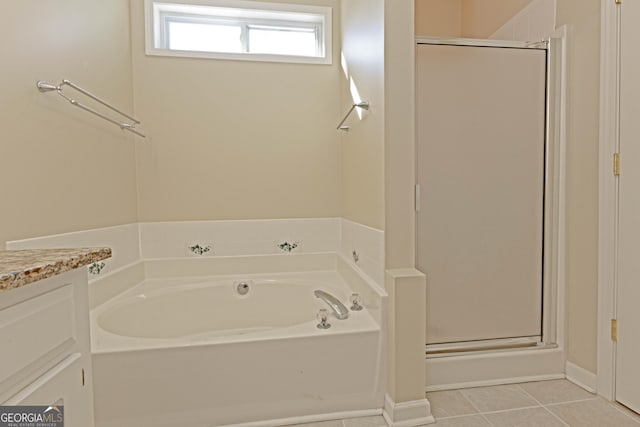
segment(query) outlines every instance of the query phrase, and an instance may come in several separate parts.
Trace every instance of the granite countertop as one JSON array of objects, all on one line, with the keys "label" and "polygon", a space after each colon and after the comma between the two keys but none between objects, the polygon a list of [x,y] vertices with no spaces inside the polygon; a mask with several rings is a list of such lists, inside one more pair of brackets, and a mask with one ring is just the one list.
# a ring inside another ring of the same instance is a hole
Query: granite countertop
[{"label": "granite countertop", "polygon": [[109,258],[112,254],[111,248],[75,248],[71,249],[38,249],[20,250],[0,251],[0,292],[19,287],[44,279]]}]

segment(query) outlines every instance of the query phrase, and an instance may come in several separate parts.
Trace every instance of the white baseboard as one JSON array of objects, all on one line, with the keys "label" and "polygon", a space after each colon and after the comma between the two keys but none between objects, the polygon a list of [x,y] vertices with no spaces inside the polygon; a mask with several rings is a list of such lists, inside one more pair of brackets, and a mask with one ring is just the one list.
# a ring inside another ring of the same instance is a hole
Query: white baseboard
[{"label": "white baseboard", "polygon": [[565,364],[562,348],[545,348],[543,349],[517,350],[500,352],[464,355],[426,359],[426,391],[434,391],[533,381],[565,378]]},{"label": "white baseboard", "polygon": [[414,427],[434,423],[436,419],[432,416],[429,402],[426,398],[418,400],[406,402],[395,403],[388,393],[385,397],[383,416],[389,427]]},{"label": "white baseboard", "polygon": [[565,365],[565,369],[566,379],[586,390],[592,393],[597,393],[597,375],[587,370],[572,363],[567,361]]}]

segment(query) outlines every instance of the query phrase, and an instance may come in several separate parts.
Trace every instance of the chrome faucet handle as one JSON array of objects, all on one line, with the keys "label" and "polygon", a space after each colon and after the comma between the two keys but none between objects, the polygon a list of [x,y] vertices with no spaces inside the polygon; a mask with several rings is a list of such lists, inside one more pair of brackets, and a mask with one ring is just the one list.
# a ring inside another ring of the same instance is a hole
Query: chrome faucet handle
[{"label": "chrome faucet handle", "polygon": [[351,307],[349,308],[353,311],[359,311],[363,310],[362,300],[359,294],[357,293],[352,293],[350,297]]},{"label": "chrome faucet handle", "polygon": [[327,322],[328,316],[328,311],[325,309],[319,309],[319,310],[316,317],[319,323],[317,324],[317,328],[320,329],[327,329],[331,327],[331,324]]}]

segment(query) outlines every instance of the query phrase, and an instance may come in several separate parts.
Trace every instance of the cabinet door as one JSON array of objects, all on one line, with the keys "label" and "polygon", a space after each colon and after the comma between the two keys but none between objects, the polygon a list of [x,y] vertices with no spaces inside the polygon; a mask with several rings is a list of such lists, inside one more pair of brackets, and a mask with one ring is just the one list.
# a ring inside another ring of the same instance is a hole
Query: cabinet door
[{"label": "cabinet door", "polygon": [[[77,343],[77,325],[75,312],[76,308],[73,285],[69,284],[0,310],[0,343],[14,350],[3,354],[0,366],[0,401],[8,398],[17,391],[16,387],[21,387],[48,367],[52,366],[66,355],[76,352],[72,349]],[[19,294],[20,289],[14,291]]]},{"label": "cabinet door", "polygon": [[92,410],[93,404],[91,391],[84,385],[83,370],[83,359],[80,353],[75,353],[70,355],[65,359],[7,401],[3,405],[65,405],[65,427],[90,427],[94,425]]}]

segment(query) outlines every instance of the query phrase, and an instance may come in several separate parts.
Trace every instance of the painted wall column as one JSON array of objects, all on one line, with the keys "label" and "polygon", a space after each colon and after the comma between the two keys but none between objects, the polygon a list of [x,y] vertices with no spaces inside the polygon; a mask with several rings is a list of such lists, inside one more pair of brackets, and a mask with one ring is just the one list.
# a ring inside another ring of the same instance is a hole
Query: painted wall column
[{"label": "painted wall column", "polygon": [[415,168],[414,31],[414,0],[386,0],[385,5],[385,210],[386,287],[389,294],[387,392],[384,415],[390,426],[415,426],[434,422],[429,403],[425,397],[425,349],[424,345],[426,314],[425,308],[426,280],[424,275],[415,269],[415,222],[414,199]]}]

